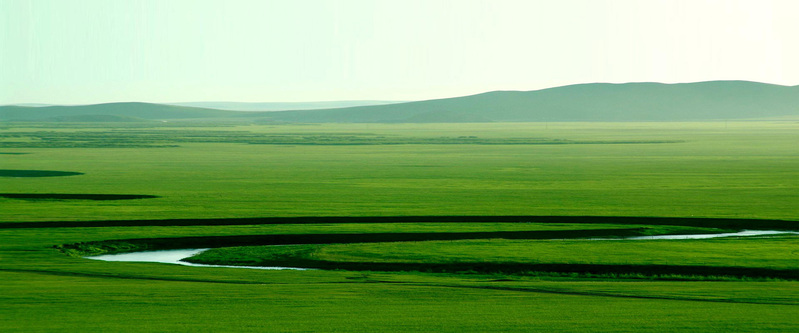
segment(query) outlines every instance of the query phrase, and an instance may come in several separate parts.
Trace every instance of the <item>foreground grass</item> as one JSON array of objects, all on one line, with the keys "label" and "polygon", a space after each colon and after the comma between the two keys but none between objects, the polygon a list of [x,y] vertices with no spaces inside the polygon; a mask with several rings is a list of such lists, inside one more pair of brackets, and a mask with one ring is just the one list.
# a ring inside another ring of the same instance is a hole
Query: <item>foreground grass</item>
[{"label": "foreground grass", "polygon": [[645,330],[696,331],[720,330],[749,331],[791,331],[797,327],[794,316],[797,307],[789,305],[682,301],[676,300],[624,298],[452,287],[374,283],[331,283],[293,282],[288,274],[274,283],[249,285],[108,279],[38,275],[0,272],[0,277],[7,282],[1,295],[0,326],[7,332],[32,332],[92,330],[126,332],[157,331],[184,332],[211,331],[277,331],[284,332],[317,331],[444,331],[448,332],[511,331],[623,331],[632,332]]},{"label": "foreground grass", "polygon": [[[705,331],[718,328],[752,332],[767,329],[789,331],[797,327],[794,318],[799,292],[798,282],[711,282],[617,281],[549,276],[529,277],[471,274],[365,273],[341,271],[268,271],[174,266],[165,264],[105,262],[67,256],[53,248],[54,244],[111,239],[205,236],[212,235],[349,233],[486,231],[491,230],[522,231],[583,230],[586,224],[561,225],[526,223],[477,224],[439,223],[397,224],[265,225],[215,226],[69,228],[32,228],[0,230],[0,276],[4,282],[0,296],[0,326],[5,331],[29,332],[58,330],[76,331],[90,329],[109,331],[372,331],[476,331],[495,330],[526,331],[530,329],[574,331],[621,331],[666,330]],[[646,230],[668,231],[658,226]]]}]

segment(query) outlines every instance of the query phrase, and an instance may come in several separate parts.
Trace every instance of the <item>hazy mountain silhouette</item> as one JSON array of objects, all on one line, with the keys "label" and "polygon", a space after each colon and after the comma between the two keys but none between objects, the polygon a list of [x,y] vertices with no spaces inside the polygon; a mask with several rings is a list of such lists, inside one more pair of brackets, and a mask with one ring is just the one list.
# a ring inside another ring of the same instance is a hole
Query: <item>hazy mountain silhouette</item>
[{"label": "hazy mountain silhouette", "polygon": [[49,106],[41,107],[7,106],[0,106],[0,120],[35,121],[45,121],[90,116],[114,116],[147,119],[153,120],[174,119],[211,118],[237,117],[239,112],[177,106],[161,104],[130,102],[125,103],[114,103],[71,106]]},{"label": "hazy mountain silhouette", "polygon": [[195,107],[235,111],[275,111],[296,110],[329,109],[361,106],[380,105],[400,103],[403,101],[381,101],[356,100],[352,101],[331,101],[309,102],[221,102],[223,101],[198,102],[166,103],[169,105]]},{"label": "hazy mountain silhouette", "polygon": [[612,84],[602,83],[572,85],[535,91],[498,91],[462,97],[376,106],[370,106],[331,110],[287,111],[272,115],[275,120],[309,122],[441,122],[485,121],[510,122],[533,121],[679,121],[762,118],[799,115],[799,86],[790,87],[745,81],[713,81],[707,82],[677,84],[643,83]]},{"label": "hazy mountain silhouette", "polygon": [[635,83],[617,84],[599,83],[572,85],[533,91],[498,91],[462,97],[393,104],[327,109],[273,112],[233,111],[148,103],[117,103],[77,106],[24,107],[18,106],[0,106],[0,120],[44,121],[66,117],[108,115],[156,120],[212,118],[220,118],[265,121],[322,123],[326,122],[355,123],[373,122],[388,123],[472,122],[575,121],[675,121],[757,119],[799,116],[799,86],[792,87],[745,81],[710,81],[695,83],[670,84],[654,83]]},{"label": "hazy mountain silhouette", "polygon": [[41,121],[54,122],[152,122],[156,120],[147,119],[127,116],[113,115],[74,115],[70,116],[59,116],[42,119]]}]

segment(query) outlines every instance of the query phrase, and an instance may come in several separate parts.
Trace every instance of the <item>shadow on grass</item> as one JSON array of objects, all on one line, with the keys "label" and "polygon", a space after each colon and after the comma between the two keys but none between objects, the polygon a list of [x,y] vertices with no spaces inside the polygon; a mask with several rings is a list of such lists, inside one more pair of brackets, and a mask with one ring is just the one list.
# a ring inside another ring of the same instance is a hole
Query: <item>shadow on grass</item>
[{"label": "shadow on grass", "polygon": [[285,234],[263,235],[213,236],[166,238],[147,238],[98,241],[59,245],[55,247],[71,255],[82,256],[126,252],[197,248],[209,248],[243,246],[311,244],[334,244],[420,241],[445,240],[493,239],[555,239],[609,237],[625,237],[642,235],[647,229],[643,228],[631,228],[629,229],[597,229],[575,230],[531,231],[464,232],[412,233],[353,233],[331,234]]},{"label": "shadow on grass", "polygon": [[56,177],[67,176],[82,175],[85,173],[78,172],[60,171],[38,170],[20,170],[0,169],[0,177],[12,177],[16,178],[29,177]]},{"label": "shadow on grass", "polygon": [[131,200],[138,199],[159,198],[159,196],[149,195],[117,194],[67,194],[45,193],[0,193],[0,197],[5,198],[34,201],[43,200],[93,200],[97,201],[114,200]]},{"label": "shadow on grass", "polygon": [[394,216],[368,217],[330,216],[328,217],[285,217],[239,218],[192,219],[132,220],[72,221],[14,222],[0,222],[0,229],[19,228],[101,227],[150,226],[204,226],[282,224],[320,224],[343,223],[498,223],[560,223],[666,225],[715,228],[734,230],[750,229],[755,230],[799,230],[799,221],[755,219],[692,218],[646,217],[581,216]]},{"label": "shadow on grass", "polygon": [[[771,278],[789,280],[799,280],[799,270],[739,267],[674,265],[585,264],[571,264],[549,263],[544,264],[518,263],[462,262],[454,263],[412,263],[336,262],[305,259],[299,258],[295,260],[271,261],[264,263],[265,266],[282,266],[334,270],[368,271],[413,272],[471,274],[535,275],[540,272],[549,272],[587,276],[613,277],[636,276],[640,278],[651,277],[658,280],[660,276],[669,277],[682,277],[686,280],[698,280],[700,276],[709,279],[736,278],[747,279]],[[663,278],[672,280],[675,278]]]}]

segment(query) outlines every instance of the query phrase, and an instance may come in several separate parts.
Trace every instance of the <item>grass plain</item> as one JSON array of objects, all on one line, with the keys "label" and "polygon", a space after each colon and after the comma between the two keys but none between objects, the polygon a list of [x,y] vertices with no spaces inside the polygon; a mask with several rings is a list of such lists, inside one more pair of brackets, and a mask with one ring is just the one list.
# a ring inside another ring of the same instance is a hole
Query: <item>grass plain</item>
[{"label": "grass plain", "polygon": [[[221,131],[228,136],[242,135],[303,133],[307,136],[371,133],[378,136],[424,138],[474,136],[487,139],[535,138],[583,141],[682,141],[677,143],[609,144],[322,144],[256,144],[199,142],[183,143],[160,141],[175,148],[115,148],[112,141],[107,148],[5,148],[4,152],[30,153],[23,155],[3,155],[3,169],[83,172],[81,176],[34,178],[1,177],[4,193],[130,194],[156,196],[161,198],[87,204],[80,201],[27,201],[1,198],[0,221],[151,219],[198,217],[459,215],[561,215],[765,218],[792,219],[799,215],[799,160],[795,146],[799,139],[796,122],[734,122],[728,123],[615,123],[404,124],[351,124],[252,126],[201,129],[206,132]],[[35,128],[13,127],[3,131],[17,135],[40,132],[105,133],[126,132],[131,128]],[[164,133],[161,139],[178,141],[198,128],[166,127],[145,129]],[[24,143],[25,137],[12,139]]]},{"label": "grass plain", "polygon": [[[257,125],[205,126],[201,124],[3,124],[0,148],[3,170],[40,170],[84,173],[61,177],[0,177],[1,192],[13,194],[150,195],[157,197],[128,200],[82,200],[80,196],[0,197],[0,327],[9,332],[86,331],[516,331],[796,331],[799,282],[789,279],[770,281],[671,281],[601,277],[475,273],[366,272],[341,270],[279,271],[186,267],[165,264],[101,262],[63,254],[54,245],[130,239],[180,240],[189,237],[260,235],[327,235],[334,234],[523,232],[642,228],[671,232],[654,226],[614,224],[526,223],[362,223],[113,226],[103,221],[259,217],[362,216],[635,216],[770,219],[796,221],[799,214],[799,122],[634,123],[386,124]],[[716,245],[748,250],[781,262],[742,259],[724,251],[736,266],[796,269],[796,237],[671,243],[683,253],[699,253]],[[413,255],[437,258],[445,248],[485,262],[535,249],[546,241],[464,240],[419,242]],[[643,251],[671,266],[685,264],[684,258],[663,245],[657,250],[628,248],[622,243],[568,241],[570,251],[594,254],[583,258],[593,263],[646,260]],[[397,243],[330,246],[355,247],[371,260],[402,255]],[[48,227],[47,221],[77,221],[86,226]],[[548,253],[565,257],[570,252],[559,248]],[[567,263],[569,258],[554,256],[551,262]],[[271,138],[272,142],[250,142],[259,137]],[[139,138],[142,144],[130,145],[131,136]],[[42,138],[60,141],[50,147]],[[12,227],[26,221],[25,228]]]}]

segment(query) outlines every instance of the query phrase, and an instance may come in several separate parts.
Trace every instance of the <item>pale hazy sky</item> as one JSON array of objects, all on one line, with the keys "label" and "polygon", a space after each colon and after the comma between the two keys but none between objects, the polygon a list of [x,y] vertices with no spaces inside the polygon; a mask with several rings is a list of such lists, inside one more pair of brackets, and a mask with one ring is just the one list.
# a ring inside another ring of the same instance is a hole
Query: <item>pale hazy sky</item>
[{"label": "pale hazy sky", "polygon": [[79,104],[122,101],[172,102],[187,101],[313,101],[366,99],[383,100],[416,100],[466,95],[494,90],[532,90],[575,83],[656,81],[673,83],[728,79],[758,81],[786,85],[799,85],[799,1],[681,0],[517,0],[418,0],[375,1],[361,0],[209,1],[193,0],[117,1],[109,0],[0,0],[0,104],[29,103]]}]

